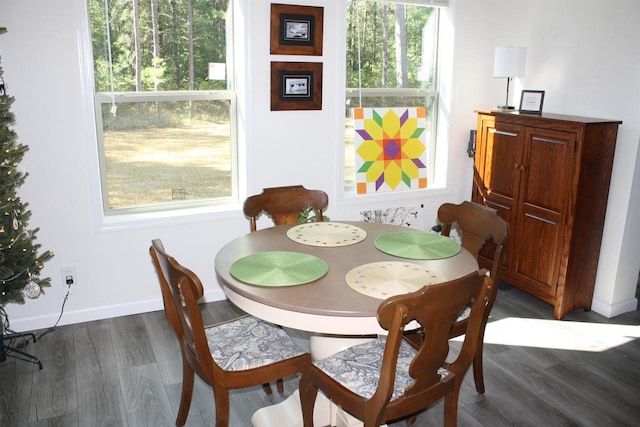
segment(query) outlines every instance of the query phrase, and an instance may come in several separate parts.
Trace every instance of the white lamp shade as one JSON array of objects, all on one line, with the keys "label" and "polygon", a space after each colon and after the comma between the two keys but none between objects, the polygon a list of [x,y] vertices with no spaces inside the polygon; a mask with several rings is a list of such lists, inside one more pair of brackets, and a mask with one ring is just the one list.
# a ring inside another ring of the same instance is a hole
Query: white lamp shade
[{"label": "white lamp shade", "polygon": [[504,46],[500,47],[496,47],[495,50],[494,66],[493,77],[522,77],[525,75],[526,53],[526,47],[521,47]]}]

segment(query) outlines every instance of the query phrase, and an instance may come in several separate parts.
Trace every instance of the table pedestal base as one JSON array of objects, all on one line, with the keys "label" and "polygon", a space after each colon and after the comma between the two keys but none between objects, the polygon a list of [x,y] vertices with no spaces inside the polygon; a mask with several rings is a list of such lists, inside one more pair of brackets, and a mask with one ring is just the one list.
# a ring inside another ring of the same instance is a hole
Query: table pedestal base
[{"label": "table pedestal base", "polygon": [[[297,389],[292,395],[282,402],[268,407],[262,408],[255,412],[251,419],[252,427],[302,427],[303,421],[299,393]],[[359,427],[363,426],[363,422],[347,413],[328,399],[320,390],[317,395],[314,407],[314,426]],[[319,335],[311,335],[309,345],[311,354],[314,360],[322,359],[352,346],[375,339],[371,337],[343,337]]]},{"label": "table pedestal base", "polygon": [[[299,392],[296,390],[291,396],[281,403],[260,409],[253,414],[251,421],[253,427],[303,427],[303,422]],[[359,427],[363,426],[363,422],[349,414],[334,404],[320,392],[318,392],[314,408],[314,426]],[[380,427],[386,427],[385,424]]]},{"label": "table pedestal base", "polygon": [[374,336],[339,336],[317,335],[310,335],[309,342],[310,353],[313,360],[321,360],[346,349],[376,339]]}]

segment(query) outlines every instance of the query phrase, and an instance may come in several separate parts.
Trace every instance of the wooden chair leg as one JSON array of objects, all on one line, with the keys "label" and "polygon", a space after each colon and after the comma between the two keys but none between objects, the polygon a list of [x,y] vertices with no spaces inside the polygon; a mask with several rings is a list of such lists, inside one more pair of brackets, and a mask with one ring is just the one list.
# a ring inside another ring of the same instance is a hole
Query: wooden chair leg
[{"label": "wooden chair leg", "polygon": [[213,391],[215,403],[216,413],[216,427],[229,427],[229,423],[230,399],[229,394],[227,390],[219,389],[214,388]]},{"label": "wooden chair leg", "polygon": [[485,388],[483,376],[483,347],[479,346],[476,352],[473,363],[473,372],[475,385],[477,393],[481,394],[485,394]]},{"label": "wooden chair leg", "polygon": [[180,427],[185,425],[190,408],[194,385],[194,373],[187,361],[183,357],[183,377],[181,399],[178,414],[176,420],[176,426]]},{"label": "wooden chair leg", "polygon": [[303,418],[303,427],[313,427],[313,416],[315,403],[318,390],[313,384],[306,380],[304,375],[304,373],[299,382],[299,395],[301,403]]},{"label": "wooden chair leg", "polygon": [[272,390],[269,383],[263,383],[262,386],[264,391],[267,395],[271,395],[272,394]]},{"label": "wooden chair leg", "polygon": [[444,411],[444,427],[457,427],[457,419],[458,405],[459,395],[461,387],[461,381],[456,380],[456,384],[451,392],[445,396]]},{"label": "wooden chair leg", "polygon": [[444,427],[457,427],[457,403],[453,403],[450,401],[454,398],[451,397],[451,393],[445,397],[444,423]]},{"label": "wooden chair leg", "polygon": [[277,387],[278,393],[283,394],[284,392],[284,390],[283,379],[281,378],[277,380]]}]

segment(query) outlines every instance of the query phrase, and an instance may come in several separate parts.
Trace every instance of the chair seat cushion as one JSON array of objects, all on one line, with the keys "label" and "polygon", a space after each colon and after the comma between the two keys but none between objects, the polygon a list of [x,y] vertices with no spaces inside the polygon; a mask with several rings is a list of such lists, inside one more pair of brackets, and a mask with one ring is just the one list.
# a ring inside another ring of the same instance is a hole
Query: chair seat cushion
[{"label": "chair seat cushion", "polygon": [[286,332],[277,327],[251,316],[246,316],[229,322],[204,328],[212,356],[216,364],[225,370],[234,371],[252,369],[294,357],[304,353],[292,340]]},{"label": "chair seat cushion", "polygon": [[[314,365],[330,377],[351,391],[367,399],[373,396],[377,388],[386,340],[382,338],[354,346],[321,360],[313,361]],[[408,372],[411,362],[415,356],[416,352],[410,345],[403,340],[400,347],[397,362],[395,381],[391,401],[404,394],[405,389],[415,382]],[[437,372],[442,376],[449,372],[442,368]]]}]

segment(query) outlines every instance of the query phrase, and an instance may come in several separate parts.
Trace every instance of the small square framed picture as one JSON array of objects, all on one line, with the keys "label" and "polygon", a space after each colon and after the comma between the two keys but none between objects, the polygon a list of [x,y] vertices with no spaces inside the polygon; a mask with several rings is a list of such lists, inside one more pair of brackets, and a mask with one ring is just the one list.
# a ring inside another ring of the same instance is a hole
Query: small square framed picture
[{"label": "small square framed picture", "polygon": [[322,110],[322,63],[314,62],[305,63],[297,62],[271,62],[271,111],[312,110]]},{"label": "small square framed picture", "polygon": [[271,20],[270,49],[270,54],[295,55],[303,55],[322,56],[323,42],[323,7],[302,6],[283,4],[271,4]]},{"label": "small square framed picture", "polygon": [[543,102],[544,100],[545,91],[535,90],[523,90],[521,96],[519,111],[525,113],[535,113],[539,114],[542,113]]}]

